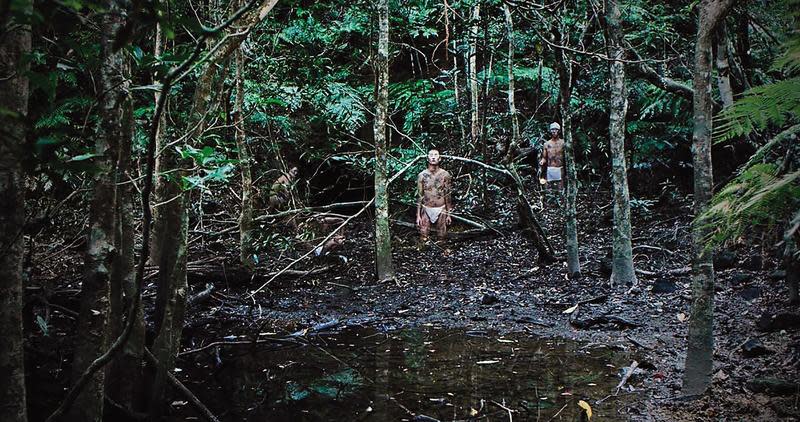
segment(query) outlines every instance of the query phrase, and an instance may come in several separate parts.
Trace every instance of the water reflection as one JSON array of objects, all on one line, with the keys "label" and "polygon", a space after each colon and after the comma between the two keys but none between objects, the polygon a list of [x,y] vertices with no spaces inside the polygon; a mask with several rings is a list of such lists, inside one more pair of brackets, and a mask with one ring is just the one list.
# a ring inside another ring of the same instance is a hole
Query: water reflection
[{"label": "water reflection", "polygon": [[[418,414],[443,421],[462,420],[509,420],[506,408],[514,411],[514,420],[549,420],[556,414],[556,420],[580,420],[579,399],[593,404],[594,420],[625,420],[615,412],[621,405],[619,397],[596,405],[595,401],[608,395],[618,381],[617,372],[630,361],[605,349],[589,349],[580,343],[515,336],[472,335],[464,330],[412,329],[386,333],[367,328],[351,328],[339,333],[310,338],[307,345],[278,349],[244,349],[226,348],[202,358],[197,367],[184,369],[190,387],[224,420],[379,421],[412,420]],[[191,410],[181,409],[181,417],[187,417]]]}]

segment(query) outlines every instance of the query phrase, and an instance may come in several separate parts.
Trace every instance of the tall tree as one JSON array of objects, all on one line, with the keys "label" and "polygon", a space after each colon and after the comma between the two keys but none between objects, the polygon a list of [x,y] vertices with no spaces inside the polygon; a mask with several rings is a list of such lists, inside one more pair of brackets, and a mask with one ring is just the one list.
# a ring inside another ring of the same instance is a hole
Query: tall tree
[{"label": "tall tree", "polygon": [[[559,77],[559,107],[562,120],[562,132],[564,139],[565,194],[565,231],[567,258],[567,268],[568,276],[572,279],[580,277],[581,271],[580,266],[579,245],[577,235],[577,213],[576,209],[577,193],[577,174],[574,156],[574,145],[572,131],[572,116],[571,103],[574,68],[571,55],[566,48],[558,48],[555,52],[557,59],[557,66]],[[562,27],[558,29],[559,42],[565,45],[569,42],[568,29],[562,20]],[[566,2],[562,10],[566,11]]]},{"label": "tall tree", "polygon": [[240,48],[236,53],[236,97],[234,110],[235,136],[242,180],[241,209],[239,220],[240,242],[240,262],[250,268],[254,262],[253,255],[255,251],[253,240],[253,196],[250,153],[247,145],[244,127],[244,96],[243,69],[245,61],[243,52]]},{"label": "tall tree", "polygon": [[729,57],[728,40],[728,36],[725,24],[722,21],[716,34],[716,41],[714,51],[717,70],[717,83],[723,108],[730,107],[733,103],[734,99],[733,90],[731,82],[731,69]]},{"label": "tall tree", "polygon": [[[173,368],[179,347],[183,326],[188,286],[186,276],[188,221],[187,198],[178,182],[186,171],[178,171],[176,180],[165,180],[161,195],[162,209],[158,217],[162,221],[155,226],[162,228],[163,232],[157,242],[159,274],[155,316],[156,335],[152,350],[159,364],[150,393],[149,414],[156,419],[162,412],[169,371]],[[236,33],[225,36],[210,52],[196,82],[186,128],[184,132],[188,143],[197,145],[205,130],[205,118],[211,108],[212,87],[220,65],[235,52],[253,27],[264,19],[276,4],[278,0],[262,0],[239,17],[236,23]],[[180,169],[185,167],[183,160],[173,148],[166,148],[162,150],[157,171],[161,174],[168,169]]]},{"label": "tall tree", "polygon": [[477,149],[480,135],[479,114],[479,94],[477,64],[477,55],[478,37],[480,18],[480,0],[478,0],[472,8],[471,23],[469,37],[468,60],[469,89],[470,93],[471,127],[471,149]]},{"label": "tall tree", "polygon": [[[693,126],[694,124],[692,147],[694,174],[694,212],[696,216],[702,215],[707,208],[713,192],[713,179],[711,155],[712,114],[711,82],[712,68],[712,45],[714,32],[732,5],[733,0],[702,0],[698,6],[698,21],[693,74]],[[683,386],[683,393],[687,395],[703,394],[710,383],[713,366],[713,305],[714,285],[713,252],[705,246],[710,228],[702,224],[695,224],[692,229],[693,251],[692,274],[692,302],[687,341],[687,353],[684,371]]]},{"label": "tall tree", "polygon": [[[107,349],[110,333],[110,304],[111,270],[113,266],[115,251],[116,181],[119,142],[125,135],[125,102],[128,95],[129,80],[126,76],[124,50],[115,49],[115,37],[124,23],[125,10],[115,1],[110,1],[102,23],[100,86],[100,118],[96,133],[94,182],[89,213],[89,229],[83,282],[81,290],[81,300],[72,370],[74,383],[89,365]],[[105,386],[105,371],[96,371],[90,383],[81,391],[69,412],[69,417],[74,420],[91,421],[102,421]]]},{"label": "tall tree", "polygon": [[378,46],[375,59],[376,87],[376,108],[374,124],[375,156],[375,173],[374,177],[376,217],[375,223],[376,253],[376,273],[378,280],[386,280],[394,278],[394,270],[392,260],[391,238],[389,224],[389,211],[387,165],[387,150],[388,146],[387,133],[389,69],[388,65],[389,51],[389,35],[388,0],[379,0],[377,4],[378,14]]},{"label": "tall tree", "polygon": [[518,146],[521,141],[519,122],[515,101],[514,55],[515,47],[513,19],[512,13],[510,7],[504,3],[503,8],[505,17],[506,29],[508,41],[507,66],[508,84],[507,89],[509,114],[511,119],[512,135],[509,143],[506,148],[505,155],[505,161],[510,161],[514,146]]},{"label": "tall tree", "polygon": [[620,11],[617,0],[606,0],[605,5],[607,35],[606,40],[609,59],[610,87],[610,111],[609,136],[612,165],[613,199],[613,231],[612,252],[613,256],[611,280],[611,284],[637,284],[637,279],[634,268],[632,251],[630,205],[627,177],[627,167],[625,153],[625,132],[627,108],[627,93],[623,60],[625,54],[621,41],[622,33],[620,19]]},{"label": "tall tree", "polygon": [[[27,420],[24,370],[22,308],[23,304],[23,277],[22,266],[24,249],[23,230],[25,216],[24,189],[22,162],[25,137],[25,123],[28,110],[29,85],[27,76],[28,62],[24,58],[31,50],[31,29],[12,18],[9,22],[2,22],[3,35],[0,39],[0,109],[0,281],[0,328],[3,338],[0,342],[0,404],[0,421],[23,422]],[[23,18],[30,11],[32,2],[18,2],[10,13]]]},{"label": "tall tree", "polygon": [[[134,219],[135,210],[133,185],[129,174],[134,130],[133,104],[131,95],[126,95],[120,102],[122,113],[121,133],[118,143],[116,174],[117,188],[115,209],[114,256],[110,279],[110,338],[118,338],[123,331],[125,322],[123,318],[126,303],[131,304],[137,291],[135,284]],[[107,373],[106,394],[117,403],[132,411],[135,398],[135,394],[141,383],[141,364],[144,345],[145,327],[142,309],[138,306],[132,332],[121,353],[113,362]],[[123,65],[124,79],[130,79],[130,67],[129,58],[125,57]]]}]

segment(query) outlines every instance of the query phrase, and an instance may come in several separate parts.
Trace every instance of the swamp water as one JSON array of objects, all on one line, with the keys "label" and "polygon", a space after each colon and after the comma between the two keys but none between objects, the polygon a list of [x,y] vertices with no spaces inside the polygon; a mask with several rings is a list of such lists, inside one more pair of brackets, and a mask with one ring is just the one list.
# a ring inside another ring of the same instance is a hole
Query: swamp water
[{"label": "swamp water", "polygon": [[[630,363],[629,358],[602,348],[589,348],[577,342],[531,338],[523,335],[494,336],[490,334],[422,327],[385,333],[369,328],[349,328],[337,333],[315,335],[300,339],[304,344],[282,346],[266,345],[225,347],[197,357],[196,364],[184,364],[180,378],[224,421],[327,421],[474,420],[501,421],[510,419],[506,408],[513,410],[513,420],[580,420],[581,410],[577,401],[584,400],[592,405],[593,420],[626,420],[616,411],[623,406],[624,396],[613,397],[600,403],[595,403],[612,393],[619,380],[620,369]],[[183,402],[177,402],[176,420],[193,419],[194,411]]]}]

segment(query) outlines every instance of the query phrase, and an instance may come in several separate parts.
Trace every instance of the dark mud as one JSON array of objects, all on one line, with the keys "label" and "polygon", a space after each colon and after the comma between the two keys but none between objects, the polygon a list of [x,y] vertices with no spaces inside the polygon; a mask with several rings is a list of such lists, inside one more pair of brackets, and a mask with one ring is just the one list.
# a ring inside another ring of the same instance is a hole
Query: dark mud
[{"label": "dark mud", "polygon": [[[641,368],[626,382],[622,396],[596,402],[614,391],[615,382],[604,383],[584,398],[607,414],[623,420],[799,420],[798,394],[754,392],[748,381],[772,377],[795,383],[800,377],[800,335],[796,326],[772,330],[759,329],[757,323],[762,314],[799,311],[786,304],[786,287],[775,273],[777,259],[760,259],[761,249],[743,244],[718,259],[715,332],[716,342],[714,381],[710,395],[690,402],[679,397],[690,301],[689,257],[691,245],[689,236],[690,204],[642,200],[633,209],[635,263],[640,270],[638,286],[608,286],[611,234],[611,208],[606,202],[592,202],[608,194],[594,191],[580,195],[579,223],[583,277],[576,281],[567,280],[563,263],[539,266],[535,249],[517,233],[428,245],[420,250],[415,233],[401,227],[393,227],[397,281],[375,283],[370,221],[362,219],[349,231],[345,249],[340,252],[347,262],[335,257],[299,264],[298,269],[331,268],[320,274],[279,278],[262,292],[249,296],[261,281],[248,282],[224,276],[190,275],[193,294],[212,282],[217,287],[209,300],[189,307],[183,350],[178,377],[205,392],[222,386],[217,373],[206,366],[225,365],[232,353],[252,353],[251,346],[222,346],[214,363],[215,347],[192,353],[214,342],[234,340],[243,343],[284,337],[326,321],[338,321],[332,327],[300,336],[306,346],[293,349],[297,365],[311,365],[303,354],[315,350],[327,334],[358,326],[389,338],[410,329],[470,331],[492,339],[508,336],[524,344],[577,341],[564,352],[601,349],[614,351],[627,359],[610,361],[609,373],[616,375],[635,358]],[[36,327],[30,328],[31,362],[32,393],[53,396],[67,382],[63,366],[68,362],[72,315],[53,308],[48,320],[55,335],[45,337]],[[195,243],[190,261],[234,264],[237,253],[235,236]],[[65,271],[33,279],[60,292],[76,286],[79,273],[61,261],[48,264]],[[268,378],[262,370],[286,358],[280,350],[259,352],[261,366],[254,365],[247,386]],[[544,227],[557,250],[562,250],[561,219],[554,208],[543,212]],[[520,400],[536,401],[535,395],[506,403],[518,420],[532,420]],[[75,297],[59,292],[50,301],[72,310],[77,309]],[[767,351],[749,358],[741,346],[753,338]],[[413,414],[433,411],[422,399],[402,404]],[[273,401],[278,393],[258,397],[264,402],[240,407],[275,410]],[[468,405],[444,398],[462,413],[440,417],[450,420],[462,418]],[[525,381],[506,373],[496,381],[513,386]],[[574,404],[558,417],[570,420],[576,409]],[[144,298],[152,306],[154,287],[150,284]],[[187,412],[177,399],[175,418]],[[510,216],[512,211],[501,208],[492,212]],[[230,413],[232,406],[221,406],[213,410]],[[518,354],[527,356],[535,352],[521,347]],[[568,362],[547,366],[567,370]],[[45,409],[50,401],[34,398]],[[490,343],[500,352],[506,345]],[[349,418],[326,416],[322,420]],[[579,303],[576,311],[563,313]],[[42,313],[39,304],[31,312]],[[73,247],[76,261],[80,249]]]}]

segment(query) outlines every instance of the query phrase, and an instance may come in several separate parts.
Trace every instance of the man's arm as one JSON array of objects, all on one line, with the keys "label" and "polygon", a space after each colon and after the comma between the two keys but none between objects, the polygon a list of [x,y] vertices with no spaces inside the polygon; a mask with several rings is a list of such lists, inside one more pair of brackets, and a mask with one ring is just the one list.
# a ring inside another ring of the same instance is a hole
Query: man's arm
[{"label": "man's arm", "polygon": [[445,176],[444,183],[445,206],[446,216],[446,224],[451,224],[452,220],[450,215],[453,208],[452,201],[452,178],[448,171]]},{"label": "man's arm", "polygon": [[546,142],[542,144],[542,146],[541,157],[539,161],[539,165],[543,167],[546,165],[547,161],[547,142]]}]

